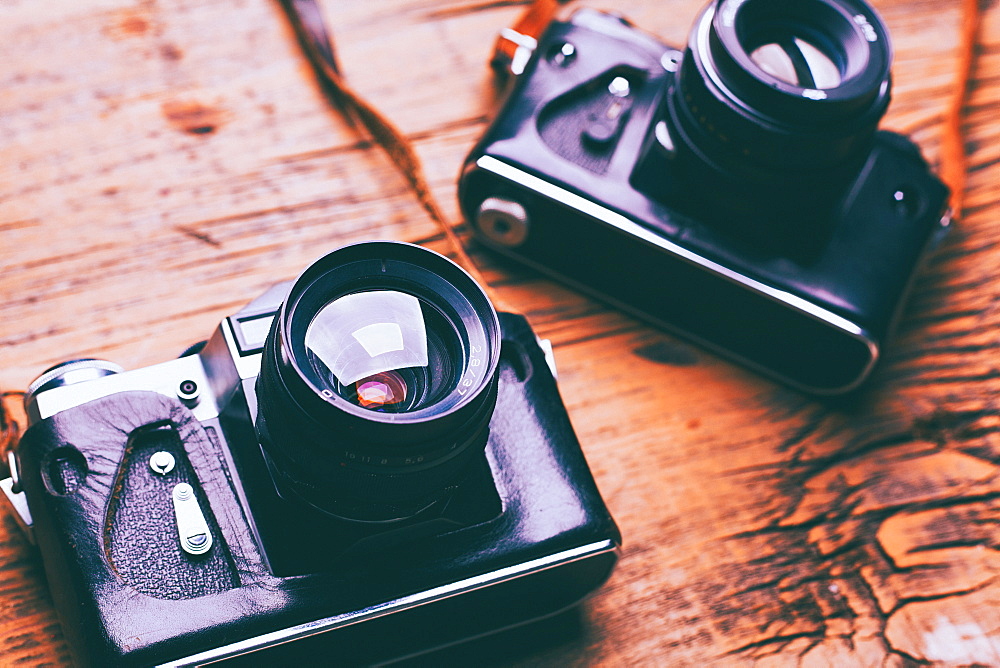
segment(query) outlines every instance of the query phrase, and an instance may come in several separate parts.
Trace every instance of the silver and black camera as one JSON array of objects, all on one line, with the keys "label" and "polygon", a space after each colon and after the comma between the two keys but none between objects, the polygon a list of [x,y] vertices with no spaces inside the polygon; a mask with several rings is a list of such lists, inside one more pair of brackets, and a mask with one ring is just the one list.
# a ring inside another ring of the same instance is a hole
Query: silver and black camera
[{"label": "silver and black camera", "polygon": [[581,9],[566,22],[554,22],[538,40],[509,30],[500,35],[518,46],[508,66],[513,74],[502,110],[468,158],[458,186],[462,210],[482,242],[625,309],[803,389],[824,395],[850,391],[865,379],[876,362],[923,255],[948,226],[947,188],[930,172],[917,147],[901,135],[876,129],[889,103],[891,50],[885,25],[863,0],[714,0],[700,13],[684,52],[664,44],[619,17]]},{"label": "silver and black camera", "polygon": [[38,544],[67,639],[79,664],[105,666],[189,666],[220,662],[241,665],[309,660],[348,665],[373,663],[452,643],[554,613],[579,601],[606,580],[617,559],[620,535],[594,483],[558,393],[547,354],[523,317],[495,311],[481,288],[456,264],[429,250],[403,243],[369,242],[340,248],[312,264],[294,283],[279,284],[224,321],[202,348],[173,361],[127,372],[105,361],[77,360],[50,369],[32,383],[25,398],[30,425],[11,460],[13,476],[2,484]]}]

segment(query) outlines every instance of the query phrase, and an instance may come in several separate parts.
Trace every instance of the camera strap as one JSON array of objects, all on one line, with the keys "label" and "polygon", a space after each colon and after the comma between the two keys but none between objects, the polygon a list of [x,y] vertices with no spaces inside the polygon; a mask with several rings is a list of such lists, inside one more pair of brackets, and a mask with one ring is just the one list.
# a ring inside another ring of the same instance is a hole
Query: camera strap
[{"label": "camera strap", "polygon": [[[13,507],[15,519],[33,542],[30,515],[23,497],[19,471],[17,463],[17,448],[21,435],[21,423],[18,418],[25,418],[23,407],[24,390],[0,391],[0,478],[6,478],[2,491]],[[13,412],[8,408],[7,401],[13,398],[20,399],[20,410]],[[22,501],[15,501],[20,496]]]},{"label": "camera strap", "polygon": [[945,112],[942,137],[941,177],[951,189],[951,206],[954,217],[961,219],[963,212],[968,168],[963,125],[975,60],[976,48],[981,22],[981,8],[979,0],[963,0],[957,69],[955,80],[948,106]]},{"label": "camera strap", "polygon": [[0,394],[0,450],[18,439],[19,429],[18,423],[12,417],[8,417],[5,407],[5,400],[12,396],[23,397],[24,392],[20,391],[5,391]]},{"label": "camera strap", "polygon": [[453,226],[449,222],[427,182],[421,162],[410,140],[387,118],[349,86],[342,75],[336,58],[332,40],[323,20],[321,10],[315,0],[280,0],[301,46],[311,64],[324,92],[335,108],[353,128],[363,127],[371,137],[386,153],[406,180],[422,206],[439,227],[453,247],[459,263],[481,285],[498,309],[510,311],[499,299],[467,253]]}]

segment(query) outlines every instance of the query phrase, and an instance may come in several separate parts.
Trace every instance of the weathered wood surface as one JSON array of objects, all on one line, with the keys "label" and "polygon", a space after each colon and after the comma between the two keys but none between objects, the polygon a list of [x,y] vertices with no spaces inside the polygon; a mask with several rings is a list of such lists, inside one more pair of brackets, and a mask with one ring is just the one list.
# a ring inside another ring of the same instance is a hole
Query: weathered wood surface
[{"label": "weathered wood surface", "polygon": [[[480,664],[625,665],[1000,665],[1000,230],[1000,106],[1000,6],[986,0],[966,129],[971,166],[966,215],[919,279],[892,349],[865,392],[848,400],[819,401],[768,381],[517,267],[476,251],[474,256],[499,294],[555,343],[562,392],[593,470],[626,539],[624,558],[611,580],[585,607],[582,614],[436,658]],[[96,355],[133,369],[167,359],[210,332],[219,320],[275,281],[292,277],[323,251],[353,241],[384,237],[447,246],[383,154],[354,136],[323,100],[275,0],[0,0],[0,389],[23,388],[43,367],[68,358]],[[470,0],[326,1],[347,79],[414,139],[436,193],[456,217],[455,180],[461,162],[495,105],[485,61],[495,32],[515,19],[519,3]],[[959,0],[878,0],[896,46],[895,99],[885,124],[913,132],[933,160],[937,160],[941,117],[952,85],[960,14]],[[0,520],[0,665],[65,665],[70,662],[37,558],[9,516]],[[605,3],[673,43],[682,44],[702,0],[623,0]]]}]

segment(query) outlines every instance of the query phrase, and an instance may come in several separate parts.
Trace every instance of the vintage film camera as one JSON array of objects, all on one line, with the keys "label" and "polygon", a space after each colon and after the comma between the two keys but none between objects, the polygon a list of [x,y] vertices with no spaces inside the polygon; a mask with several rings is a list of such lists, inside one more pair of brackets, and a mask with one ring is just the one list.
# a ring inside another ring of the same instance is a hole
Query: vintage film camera
[{"label": "vintage film camera", "polygon": [[198,353],[128,373],[98,359],[70,362],[43,373],[29,388],[25,404],[31,422],[11,462],[15,476],[2,482],[40,547],[49,583],[75,658],[81,665],[124,666],[263,665],[307,659],[341,665],[367,664],[452,643],[556,612],[577,602],[607,579],[617,559],[621,537],[596,488],[559,396],[546,354],[523,317],[495,311],[484,292],[464,271],[437,253],[404,243],[372,242],[343,247],[312,264],[294,283],[279,284],[224,321]]},{"label": "vintage film camera", "polygon": [[568,22],[554,22],[538,41],[509,30],[501,36],[519,45],[509,66],[514,75],[502,109],[468,158],[459,183],[459,201],[478,238],[488,245],[627,310],[810,392],[832,395],[856,388],[873,369],[923,255],[948,226],[947,192],[908,139],[876,128],[889,103],[891,50],[886,29],[874,10],[861,0],[715,0],[700,13],[683,54],[615,16],[579,9]]}]

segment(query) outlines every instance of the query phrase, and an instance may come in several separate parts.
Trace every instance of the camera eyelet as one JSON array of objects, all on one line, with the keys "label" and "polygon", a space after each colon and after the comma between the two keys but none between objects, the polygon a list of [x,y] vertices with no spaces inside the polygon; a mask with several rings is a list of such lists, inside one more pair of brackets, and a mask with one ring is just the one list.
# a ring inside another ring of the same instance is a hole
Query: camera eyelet
[{"label": "camera eyelet", "polygon": [[197,382],[191,379],[186,379],[179,382],[176,388],[176,395],[181,402],[190,408],[198,404],[201,392]]},{"label": "camera eyelet", "polygon": [[677,72],[680,67],[681,60],[683,55],[681,51],[673,50],[669,50],[660,58],[660,63],[664,70],[672,73]]},{"label": "camera eyelet", "polygon": [[908,220],[913,220],[923,215],[926,206],[923,198],[918,190],[908,185],[903,185],[894,189],[892,196],[892,208],[897,215]]},{"label": "camera eyelet", "polygon": [[475,224],[478,230],[491,241],[501,246],[511,248],[520,246],[524,243],[528,236],[530,228],[530,218],[524,206],[520,203],[512,199],[494,196],[486,198],[479,206],[475,220]]}]

